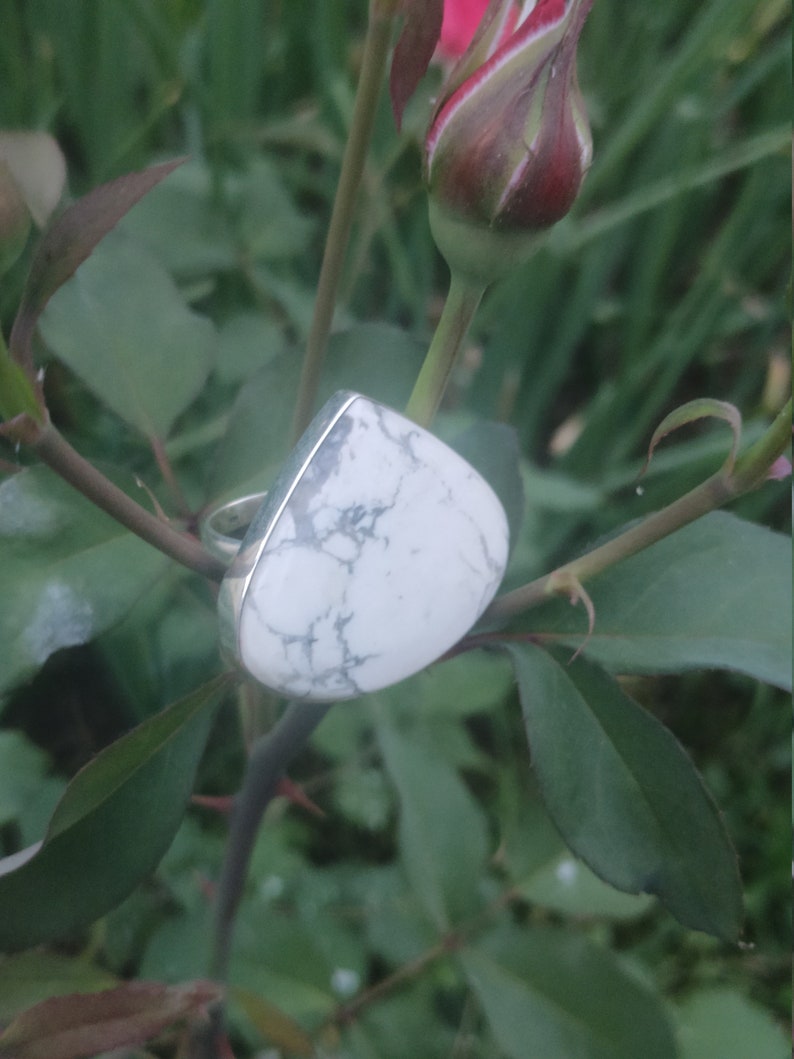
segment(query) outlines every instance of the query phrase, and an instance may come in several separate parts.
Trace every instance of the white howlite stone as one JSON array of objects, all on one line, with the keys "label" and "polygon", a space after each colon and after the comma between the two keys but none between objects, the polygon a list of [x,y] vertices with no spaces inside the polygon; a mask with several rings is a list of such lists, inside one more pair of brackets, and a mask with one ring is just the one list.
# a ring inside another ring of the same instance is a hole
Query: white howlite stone
[{"label": "white howlite stone", "polygon": [[508,558],[508,527],[503,507],[490,487],[472,467],[438,439],[395,412],[360,397],[346,409],[314,453],[271,526],[241,601],[237,648],[244,667],[262,683],[292,698],[320,701],[342,700],[391,685],[427,666],[457,642],[476,621],[496,593]]}]

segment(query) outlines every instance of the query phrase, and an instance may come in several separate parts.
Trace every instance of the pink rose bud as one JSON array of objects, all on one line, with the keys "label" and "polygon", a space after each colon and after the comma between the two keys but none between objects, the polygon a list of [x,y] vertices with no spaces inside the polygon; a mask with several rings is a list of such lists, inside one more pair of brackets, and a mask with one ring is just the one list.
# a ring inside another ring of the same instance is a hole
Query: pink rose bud
[{"label": "pink rose bud", "polygon": [[[438,47],[438,55],[445,60],[457,60],[462,56],[469,46],[488,8],[490,0],[444,0],[443,11],[443,19]],[[513,29],[518,12],[518,7],[512,4],[511,16],[504,28],[505,35]]]},{"label": "pink rose bud", "polygon": [[[489,268],[477,265],[472,226],[491,236],[502,233],[511,236],[509,258],[515,259],[519,245],[526,246],[526,235],[550,226],[566,214],[576,198],[592,156],[592,142],[576,74],[576,52],[579,36],[593,0],[523,0],[513,30],[505,37],[504,28],[515,15],[515,0],[491,0],[471,45],[452,72],[438,102],[426,140],[426,173],[431,199],[431,220],[438,244],[452,267],[484,274]],[[495,255],[504,252],[490,239]]]}]

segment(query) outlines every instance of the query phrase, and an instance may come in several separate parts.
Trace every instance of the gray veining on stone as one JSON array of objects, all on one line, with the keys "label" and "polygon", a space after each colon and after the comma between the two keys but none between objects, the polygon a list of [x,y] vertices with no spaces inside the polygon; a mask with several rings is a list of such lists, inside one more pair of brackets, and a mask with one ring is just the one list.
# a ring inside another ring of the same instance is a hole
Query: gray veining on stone
[{"label": "gray veining on stone", "polygon": [[361,397],[349,406],[324,439],[289,496],[269,534],[247,586],[239,622],[239,653],[244,666],[265,684],[293,697],[325,701],[346,698],[392,684],[428,665],[463,636],[490,602],[503,575],[508,550],[507,525],[502,506],[486,482],[461,458],[432,435],[388,409]]}]

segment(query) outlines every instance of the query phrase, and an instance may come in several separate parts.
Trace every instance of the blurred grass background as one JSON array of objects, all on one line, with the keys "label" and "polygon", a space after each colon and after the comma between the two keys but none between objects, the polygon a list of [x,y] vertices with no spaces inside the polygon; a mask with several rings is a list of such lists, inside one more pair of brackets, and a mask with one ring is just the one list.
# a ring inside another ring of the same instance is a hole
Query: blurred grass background
[{"label": "blurred grass background", "polygon": [[[636,476],[653,426],[677,404],[700,395],[736,402],[744,414],[748,438],[777,410],[789,391],[790,111],[788,5],[782,0],[672,0],[664,4],[597,0],[580,47],[580,78],[594,130],[595,159],[574,212],[540,240],[533,259],[488,293],[444,409],[450,422],[476,415],[510,422],[518,431],[531,495],[525,572],[539,573],[601,534],[668,501],[717,468],[729,446],[720,426],[698,429],[662,448],[638,494]],[[146,240],[175,277],[187,300],[216,323],[222,353],[210,383],[169,440],[169,451],[189,496],[206,495],[207,464],[215,460],[233,402],[261,365],[283,355],[298,362],[352,104],[366,10],[365,0],[6,0],[0,37],[0,128],[48,129],[68,159],[70,194],[165,157],[188,154],[192,160],[132,215],[126,230]],[[700,982],[735,983],[783,1018],[787,1009],[787,886],[780,867],[789,859],[787,713],[778,695],[733,676],[636,681],[633,691],[677,732],[704,771],[742,851],[757,958],[682,933],[661,916],[616,929],[611,943],[640,955],[671,994]],[[67,772],[168,694],[188,688],[214,657],[212,617],[192,612],[190,593],[182,587],[168,595],[96,645],[60,655],[12,703],[5,723],[25,726]],[[401,137],[396,135],[384,92],[344,279],[339,323],[384,321],[401,329],[417,350],[428,341],[446,283],[445,268],[430,244],[421,179],[421,133],[442,71],[433,69],[409,109]],[[58,419],[87,453],[145,469],[149,456],[68,372],[52,363],[47,384]],[[311,855],[340,869],[375,841],[341,799],[333,835]],[[788,524],[788,490],[770,487],[737,504],[739,512],[784,530]],[[485,753],[509,744],[514,722],[490,712],[473,724],[472,736]],[[24,277],[24,258],[0,288],[0,319],[9,327]],[[235,753],[216,749],[214,781],[222,786]],[[383,797],[364,753],[360,782]],[[288,409],[293,375],[286,371],[280,400]],[[368,359],[372,376],[397,370]],[[97,706],[97,688],[115,705],[108,711]],[[209,491],[231,484],[220,471]],[[155,613],[158,632],[143,633]]]}]

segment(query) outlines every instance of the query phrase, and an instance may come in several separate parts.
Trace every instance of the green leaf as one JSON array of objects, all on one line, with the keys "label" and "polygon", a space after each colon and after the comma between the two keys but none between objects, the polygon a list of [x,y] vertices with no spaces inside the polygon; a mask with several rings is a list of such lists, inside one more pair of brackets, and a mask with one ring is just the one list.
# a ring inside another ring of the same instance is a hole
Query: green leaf
[{"label": "green leaf", "polygon": [[283,331],[276,323],[261,313],[246,312],[238,314],[225,321],[219,332],[217,353],[214,374],[222,383],[239,384],[283,351],[285,343]]},{"label": "green leaf", "polygon": [[[619,920],[636,918],[648,910],[652,902],[650,895],[638,895],[621,892],[604,882],[566,849],[558,838],[559,848],[540,864],[514,882],[513,889],[534,904],[572,916],[590,918],[602,918]],[[535,830],[528,830],[527,841],[535,841],[537,837]]]},{"label": "green leaf", "polygon": [[[236,939],[230,972],[231,983],[265,997],[292,1018],[311,1023],[327,1018],[334,1011],[336,1000],[333,990],[333,970],[339,966],[354,969],[360,982],[365,972],[365,955],[361,945],[359,956],[352,959],[346,951],[344,928],[340,923],[337,909],[325,907],[330,892],[322,884],[302,909],[286,912],[263,903],[262,890],[256,899],[242,901],[237,923]],[[335,940],[329,951],[323,940],[326,934]]]},{"label": "green leaf", "polygon": [[419,707],[423,718],[441,717],[457,719],[497,709],[512,696],[514,682],[511,667],[502,656],[481,651],[470,651],[435,664],[394,688],[392,695],[387,688],[384,694],[394,701],[388,705],[390,709],[397,710],[407,702],[411,711]]},{"label": "green leaf", "polygon": [[228,678],[221,676],[147,721],[104,750],[73,778],[55,811],[42,845],[31,849],[0,862],[0,904],[4,913],[0,923],[0,947],[9,952],[74,934],[118,904],[154,869],[172,840],[184,812],[214,711]]},{"label": "green leaf", "polygon": [[[283,461],[287,441],[290,435],[293,408],[300,372],[300,357],[295,351],[273,358],[243,385],[231,410],[228,430],[219,448],[210,478],[210,495],[219,496],[234,490],[251,491],[267,487]],[[407,399],[422,360],[423,348],[415,338],[393,326],[372,323],[353,326],[331,336],[325,369],[318,397],[318,407],[338,389],[352,389],[398,409]]]},{"label": "green leaf", "polygon": [[42,411],[29,378],[22,368],[11,359],[0,331],[0,418],[10,420],[19,415],[28,414],[37,422],[42,422]]},{"label": "green leaf", "polygon": [[[701,668],[722,668],[742,672],[785,689],[791,688],[791,545],[790,538],[723,512],[714,512],[600,574],[586,585],[596,611],[595,630],[583,646],[585,653],[616,673],[669,673]],[[530,612],[523,626],[572,647],[582,645],[587,630],[581,613],[560,600]]]},{"label": "green leaf", "polygon": [[675,409],[664,418],[653,433],[648,449],[644,471],[650,462],[656,447],[661,440],[672,432],[700,419],[709,417],[721,419],[730,425],[733,437],[731,446],[723,468],[728,474],[733,468],[741,439],[742,427],[742,418],[738,408],[728,402],[706,398],[699,398],[691,401]]},{"label": "green leaf", "polygon": [[764,1009],[754,1004],[737,990],[725,988],[697,992],[678,1006],[679,1036],[682,1059],[758,1059],[787,1059],[791,1053],[791,1043],[782,1027],[777,1024]]},{"label": "green leaf", "polygon": [[47,770],[48,764],[46,755],[20,732],[5,730],[0,732],[0,828],[17,819],[29,802],[35,798],[38,787]]},{"label": "green leaf", "polygon": [[566,851],[559,854],[543,868],[516,888],[523,896],[533,903],[571,916],[620,920],[636,918],[648,910],[652,900],[649,896],[621,893],[603,882],[584,864]]},{"label": "green leaf", "polygon": [[511,807],[501,821],[499,854],[500,866],[506,871],[511,890],[539,906],[571,916],[589,919],[629,920],[644,914],[656,901],[649,895],[637,895],[620,892],[597,877],[583,862],[570,853],[544,807],[532,773],[523,772],[519,789],[511,789],[515,780],[502,769],[498,778],[503,788],[502,801]]},{"label": "green leaf", "polygon": [[479,421],[450,441],[451,447],[472,465],[490,485],[501,501],[508,519],[510,544],[512,549],[519,537],[524,515],[525,501],[523,481],[520,468],[520,453],[517,434],[513,428],[496,422]]},{"label": "green leaf", "polygon": [[0,568],[0,644],[0,693],[35,672],[55,650],[84,643],[119,620],[160,575],[168,561],[160,552],[135,537],[46,468],[36,467],[19,472],[0,484],[0,546],[3,558]]},{"label": "green leaf", "polygon": [[231,999],[240,1006],[256,1029],[269,1044],[276,1046],[290,1056],[314,1056],[316,1053],[311,1039],[301,1027],[278,1007],[252,991],[234,986],[231,991]]},{"label": "green leaf", "polygon": [[365,394],[369,397],[399,410],[406,403],[422,363],[426,346],[414,335],[393,325],[381,322],[366,322],[356,324],[337,331],[330,337],[325,368],[318,398],[318,407],[338,389],[348,389]]},{"label": "green leaf", "polygon": [[230,221],[218,201],[217,190],[210,167],[198,160],[192,159],[180,167],[133,208],[124,219],[120,228],[148,245],[169,271],[185,278],[199,277],[211,272],[234,270],[239,260]]},{"label": "green leaf", "polygon": [[454,769],[421,745],[417,745],[386,725],[380,725],[378,736],[386,767],[397,789],[400,802],[399,838],[402,863],[416,896],[430,920],[441,931],[476,910],[481,878],[486,864],[487,840],[484,818],[481,811]]},{"label": "green leaf", "polygon": [[508,648],[514,662],[534,768],[546,807],[569,847],[589,865],[596,874],[622,891],[655,893],[682,924],[735,943],[741,929],[742,899],[735,855],[718,811],[688,757],[669,731],[623,693],[615,681],[598,668],[580,660],[564,668],[543,649],[528,645]]},{"label": "green leaf", "polygon": [[118,981],[113,975],[82,958],[77,958],[36,950],[0,958],[0,1022],[7,1023],[20,1012],[34,1004],[54,996],[90,992],[112,987]]},{"label": "green leaf", "polygon": [[496,933],[475,948],[464,949],[459,958],[501,1050],[510,1059],[525,1059],[532,1055],[548,1059],[674,1059],[679,1055],[662,1004],[631,975],[625,972],[610,953],[578,936],[554,929],[534,928],[527,930]]},{"label": "green leaf", "polygon": [[36,399],[31,383],[22,369],[12,361],[0,349],[0,417],[6,421],[11,420],[20,415],[28,414],[37,422],[42,422],[42,411]]},{"label": "green leaf", "polygon": [[257,261],[268,261],[298,258],[306,252],[314,225],[310,215],[296,207],[277,168],[268,158],[260,156],[254,160],[234,188],[237,198],[237,231],[239,243],[250,258]]},{"label": "green leaf", "polygon": [[[16,356],[27,360],[32,337],[40,315],[50,298],[88,257],[99,243],[132,206],[182,161],[178,160],[151,167],[141,172],[126,174],[96,188],[63,211],[55,220],[44,235],[36,251],[12,331],[10,345]],[[146,302],[137,302],[142,307]]]},{"label": "green leaf", "polygon": [[275,476],[286,453],[291,424],[293,396],[297,391],[300,368],[299,357],[283,355],[275,358],[249,378],[241,388],[230,410],[228,428],[210,466],[208,491],[210,496],[237,495],[267,488]]},{"label": "green leaf", "polygon": [[165,268],[144,246],[117,232],[106,239],[74,277],[52,300],[40,319],[40,331],[53,353],[73,370],[99,399],[148,437],[166,438],[176,417],[190,405],[204,385],[214,356],[215,330],[209,320],[189,310]]},{"label": "green leaf", "polygon": [[215,171],[203,161],[190,160],[134,207],[124,221],[123,229],[146,242],[170,271],[182,278],[193,278],[212,273],[233,271],[239,267],[241,254],[249,261],[278,261],[303,257],[312,234],[313,223],[305,212],[297,207],[277,168],[269,158],[259,156],[240,173],[226,173],[220,196]]},{"label": "green leaf", "polygon": [[222,997],[222,987],[213,983],[197,981],[174,987],[139,981],[126,983],[115,988],[96,993],[56,997],[43,1001],[16,1018],[0,1037],[0,1057],[11,1059],[74,1059],[91,1056],[128,1045],[144,1043],[174,1023],[191,1018],[206,1018],[206,1007]]}]

